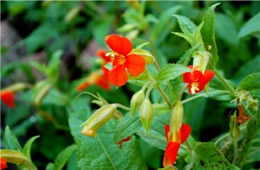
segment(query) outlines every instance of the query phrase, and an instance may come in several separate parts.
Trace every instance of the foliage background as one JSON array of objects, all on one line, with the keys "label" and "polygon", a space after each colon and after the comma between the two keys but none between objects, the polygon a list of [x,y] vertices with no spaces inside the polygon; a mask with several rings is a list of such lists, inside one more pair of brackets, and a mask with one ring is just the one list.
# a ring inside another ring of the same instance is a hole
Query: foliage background
[{"label": "foliage background", "polygon": [[[171,33],[180,31],[177,21],[172,15],[177,14],[186,16],[192,20],[198,25],[206,8],[213,4],[213,1],[167,2],[162,1],[145,2],[144,19],[136,11],[137,5],[133,2],[115,2],[111,1],[87,2],[44,1],[40,2],[26,1],[1,1],[1,87],[18,82],[26,82],[34,85],[38,82],[46,79],[46,76],[27,63],[35,61],[46,65],[58,50],[62,50],[61,63],[56,71],[60,75],[53,78],[55,86],[45,98],[41,107],[46,113],[40,113],[33,105],[33,96],[39,89],[26,90],[16,95],[16,108],[12,110],[1,104],[1,131],[8,125],[19,139],[20,143],[24,144],[29,138],[36,135],[41,135],[35,142],[32,149],[32,157],[34,162],[39,169],[45,168],[48,162],[52,162],[64,148],[74,143],[74,139],[70,131],[68,119],[71,113],[66,104],[66,99],[74,103],[77,93],[75,88],[83,78],[91,72],[97,69],[96,56],[95,52],[100,49],[107,49],[104,40],[105,36],[112,33],[120,33],[133,39],[134,46],[148,41],[153,42],[145,47],[159,58],[157,58],[162,68],[167,62],[174,63],[189,49],[188,43]],[[216,8],[216,39],[220,57],[217,67],[222,71],[226,78],[231,80],[237,85],[247,74],[260,71],[260,39],[259,34],[248,35],[241,30],[247,21],[260,12],[260,3],[255,1],[246,1],[244,2],[223,2]],[[229,130],[229,115],[235,108],[229,101],[201,98],[185,104],[185,121],[192,126],[192,134],[195,139],[201,141],[209,141]],[[105,91],[96,86],[90,87],[87,91],[100,94],[110,102],[119,102],[128,106],[131,95],[140,87],[129,84],[119,89],[114,88],[110,91]],[[163,151],[155,147],[148,145],[141,139],[137,137],[139,142],[142,154],[148,167],[155,169],[161,166]],[[90,103],[90,97],[85,96],[82,102],[86,110],[93,110],[98,107]],[[76,162],[76,153],[69,158],[67,169],[74,169]],[[127,23],[135,26],[129,30],[121,27]],[[158,95],[155,91],[152,98],[154,102],[159,100]],[[250,168],[259,166],[259,163],[245,165]],[[1,147],[3,147],[2,138],[1,134]],[[145,25],[144,21],[150,24]],[[139,8],[143,7],[139,3]],[[258,17],[258,27],[260,21]]]}]

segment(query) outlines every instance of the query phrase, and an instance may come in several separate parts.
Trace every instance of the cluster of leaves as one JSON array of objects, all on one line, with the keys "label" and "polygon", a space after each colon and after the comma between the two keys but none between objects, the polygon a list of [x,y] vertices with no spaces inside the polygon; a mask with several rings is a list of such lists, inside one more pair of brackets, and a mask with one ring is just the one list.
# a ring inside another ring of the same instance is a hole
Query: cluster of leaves
[{"label": "cluster of leaves", "polygon": [[[79,81],[73,77],[80,77],[81,65],[75,65],[68,67],[68,75],[61,76],[60,68],[66,56],[73,55],[73,60],[77,60],[84,47],[90,40],[94,39],[100,47],[105,47],[104,37],[114,30],[133,40],[133,44],[140,45],[139,49],[145,49],[151,52],[162,69],[158,74],[153,66],[147,66],[156,82],[155,87],[160,87],[167,92],[167,96],[174,104],[182,87],[182,74],[190,70],[186,67],[191,61],[193,52],[201,49],[210,51],[212,55],[208,68],[214,70],[216,75],[211,82],[208,92],[202,92],[194,96],[194,100],[188,103],[190,95],[186,95],[183,101],[185,109],[184,121],[192,126],[192,135],[187,142],[191,147],[182,146],[176,166],[181,169],[185,166],[186,169],[236,169],[240,167],[253,168],[259,160],[259,113],[249,108],[245,111],[252,117],[249,121],[240,126],[241,134],[238,140],[239,152],[237,161],[232,164],[233,154],[233,147],[228,127],[228,112],[237,108],[236,104],[229,102],[245,91],[258,101],[260,100],[260,64],[259,48],[260,44],[259,29],[260,18],[258,2],[241,3],[238,11],[235,3],[223,2],[215,13],[216,5],[210,6],[211,2],[148,2],[136,2],[58,2],[46,1],[42,2],[1,2],[1,15],[7,15],[15,27],[20,25],[17,20],[21,19],[25,26],[19,30],[24,38],[13,47],[9,48],[1,46],[1,53],[5,56],[24,45],[27,56],[43,50],[48,54],[48,64],[33,62],[28,63],[16,61],[12,61],[1,68],[1,84],[6,79],[12,80],[15,73],[23,73],[26,77],[27,83],[33,84],[21,93],[15,109],[6,111],[2,124],[7,126],[4,132],[4,148],[9,150],[1,150],[1,155],[22,168],[33,169],[44,167],[49,170],[60,169],[67,163],[67,169],[123,169],[138,169],[157,168],[161,167],[162,154],[167,144],[164,134],[164,125],[168,123],[170,111],[157,90],[153,90],[151,94],[155,116],[152,124],[151,131],[147,133],[143,128],[137,115],[133,116],[126,112],[121,120],[111,120],[99,130],[96,138],[90,138],[81,134],[82,127],[79,126],[92,114],[95,109],[90,103],[91,97],[86,96],[75,98],[77,94],[75,88]],[[119,102],[124,105],[129,105],[130,94],[146,83],[149,78],[146,72],[136,78],[130,78],[129,84],[121,89],[114,88],[109,92],[102,90],[95,86],[88,88],[89,92],[98,93],[110,103]],[[117,144],[120,140],[132,135],[131,141],[124,143],[121,150]],[[33,72],[34,67],[45,77],[37,82]],[[23,138],[29,139],[22,149],[15,135],[23,142]],[[32,156],[30,156],[31,145],[36,140],[32,148]],[[223,78],[222,71],[229,80]],[[247,14],[251,18],[247,22]],[[248,103],[243,103],[245,109]],[[41,135],[30,138],[36,134]],[[92,67],[89,72],[96,68]],[[173,62],[177,64],[167,64]]]}]

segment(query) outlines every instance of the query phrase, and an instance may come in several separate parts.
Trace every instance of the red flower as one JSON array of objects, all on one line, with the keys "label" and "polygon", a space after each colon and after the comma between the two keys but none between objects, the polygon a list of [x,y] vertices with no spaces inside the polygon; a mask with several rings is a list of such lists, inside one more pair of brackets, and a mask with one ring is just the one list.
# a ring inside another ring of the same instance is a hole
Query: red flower
[{"label": "red flower", "polygon": [[182,124],[182,125],[179,132],[173,135],[174,136],[169,136],[168,134],[170,131],[170,126],[168,125],[165,126],[165,134],[168,144],[165,151],[163,161],[163,166],[166,167],[172,166],[175,162],[178,154],[178,150],[179,150],[181,144],[185,142],[191,132],[191,127],[187,124]]},{"label": "red flower", "polygon": [[123,143],[128,141],[131,140],[131,136],[129,136],[125,138],[118,142],[117,145],[118,143],[121,150],[122,146]]},{"label": "red flower", "polygon": [[84,82],[77,86],[77,90],[79,91],[83,90],[87,88],[91,85],[95,84],[106,90],[110,90],[110,88],[108,74],[109,71],[105,68],[102,68],[102,70],[97,72],[92,72],[85,82]]},{"label": "red flower", "polygon": [[129,54],[132,50],[132,45],[130,41],[126,38],[118,35],[110,35],[105,38],[107,44],[113,51],[114,57],[112,66],[113,66],[111,71],[109,73],[109,81],[110,81],[112,85],[117,85],[115,86],[119,87],[125,84],[128,80],[128,76],[126,70],[126,68],[130,75],[136,77],[142,73],[145,69],[145,60],[142,56],[135,54]]},{"label": "red flower", "polygon": [[108,79],[109,71],[108,69],[104,67],[107,63],[111,62],[111,57],[107,56],[106,55],[106,51],[102,50],[101,50],[97,52],[97,54],[103,61],[102,68],[101,66],[101,71],[96,72],[92,72],[88,78],[87,77],[86,81],[77,86],[77,90],[79,91],[83,90],[87,88],[91,85],[95,84],[106,90],[110,90],[109,77]]},{"label": "red flower", "polygon": [[1,160],[0,165],[0,170],[5,169],[8,167],[7,164],[7,163],[6,159],[2,158],[0,158],[0,162]]},{"label": "red flower", "polygon": [[0,97],[3,102],[11,108],[14,108],[15,107],[14,98],[14,93],[12,91],[8,90],[2,90],[4,91],[0,91]]},{"label": "red flower", "polygon": [[[188,91],[190,94],[194,94],[199,92],[203,90],[208,82],[214,77],[214,72],[210,70],[206,70],[204,73],[204,74],[197,68],[199,67],[194,67],[192,72],[187,72],[183,73],[183,82],[188,84]],[[188,66],[191,68],[192,70],[192,66]]]},{"label": "red flower", "polygon": [[99,56],[103,61],[102,68],[106,68],[104,66],[108,63],[112,61],[110,56],[106,56],[106,53],[108,53],[104,50],[100,50],[97,52],[97,56]]}]

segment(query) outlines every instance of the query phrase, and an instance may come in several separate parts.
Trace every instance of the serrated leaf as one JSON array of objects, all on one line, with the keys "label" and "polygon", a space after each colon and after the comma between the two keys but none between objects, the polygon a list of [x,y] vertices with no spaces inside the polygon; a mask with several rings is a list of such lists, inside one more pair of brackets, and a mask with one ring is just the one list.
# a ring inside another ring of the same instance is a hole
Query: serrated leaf
[{"label": "serrated leaf", "polygon": [[77,151],[78,167],[83,170],[88,169],[100,169],[123,170],[131,169],[136,170],[143,170],[147,169],[141,156],[140,149],[135,137],[132,137],[130,141],[124,142],[121,150],[118,144],[113,143],[113,136],[115,125],[115,121],[110,120],[106,125],[99,130],[97,136],[94,138],[85,136],[81,133],[82,127],[78,126],[84,121],[78,114],[82,113],[72,113],[69,122],[72,134],[76,142],[77,146]]},{"label": "serrated leaf", "polygon": [[137,134],[148,144],[153,146],[159,149],[164,150],[166,149],[167,143],[166,138],[164,132],[164,127],[167,123],[168,125],[169,115],[167,114],[163,115],[154,117],[153,122],[152,120],[151,130],[147,132],[142,128]]},{"label": "serrated leaf", "polygon": [[138,114],[133,115],[135,116],[130,116],[130,114],[128,114],[124,116],[123,119],[121,119],[115,130],[114,136],[113,139],[115,143],[117,143],[123,139],[127,137],[132,135],[138,131],[142,126],[141,122],[139,118]]},{"label": "serrated leaf", "polygon": [[171,32],[174,34],[180,37],[185,39],[191,46],[194,44],[193,38],[190,36],[189,36],[186,34],[179,32]]},{"label": "serrated leaf", "polygon": [[10,129],[8,125],[5,129],[4,136],[4,138],[5,148],[15,150],[22,151],[22,148],[16,137]]},{"label": "serrated leaf", "polygon": [[252,73],[254,74],[250,74],[246,77],[240,82],[238,87],[239,89],[250,90],[259,89],[260,87],[260,73]]},{"label": "serrated leaf", "polygon": [[54,162],[53,170],[62,170],[66,162],[67,162],[71,155],[76,149],[76,145],[75,144],[70,146],[69,146],[64,149],[57,157]]},{"label": "serrated leaf", "polygon": [[196,144],[195,150],[197,159],[195,163],[194,169],[209,169],[215,167],[213,168],[220,169],[240,169],[229,163],[219,150],[216,147],[213,143],[204,143],[200,142]]},{"label": "serrated leaf", "polygon": [[246,23],[241,29],[239,33],[239,36],[240,38],[246,36],[250,34],[254,34],[258,33],[259,35],[260,31],[260,13],[257,14]]},{"label": "serrated leaf", "polygon": [[180,76],[185,72],[190,72],[191,70],[191,69],[185,66],[178,64],[167,64],[160,72],[157,77],[158,82],[161,83],[165,81],[167,81],[175,79]]},{"label": "serrated leaf", "polygon": [[212,5],[206,12],[203,17],[203,20],[204,24],[201,31],[202,36],[205,48],[208,49],[209,45],[211,47],[209,52],[213,55],[209,58],[209,63],[208,68],[210,69],[214,69],[218,60],[219,56],[218,55],[218,51],[215,39],[215,13],[214,11],[217,5],[219,5],[219,3]]},{"label": "serrated leaf", "polygon": [[18,151],[3,149],[5,150],[0,150],[0,157],[6,159],[8,163],[9,162],[15,164],[21,168],[19,169],[35,170],[36,170],[36,168],[28,158],[22,153]]},{"label": "serrated leaf", "polygon": [[31,147],[33,143],[36,139],[40,137],[41,136],[35,136],[31,138],[26,142],[26,144],[24,146],[23,151],[24,155],[31,161],[32,161],[31,158],[30,151],[31,153]]},{"label": "serrated leaf", "polygon": [[172,15],[177,18],[179,25],[181,29],[184,33],[188,35],[192,35],[193,33],[196,29],[196,25],[188,18],[184,16],[178,15]]},{"label": "serrated leaf", "polygon": [[192,57],[193,52],[197,50],[202,44],[197,44],[193,46],[188,50],[187,50],[183,56],[177,61],[177,64],[184,64],[182,65],[187,66],[189,63]]}]

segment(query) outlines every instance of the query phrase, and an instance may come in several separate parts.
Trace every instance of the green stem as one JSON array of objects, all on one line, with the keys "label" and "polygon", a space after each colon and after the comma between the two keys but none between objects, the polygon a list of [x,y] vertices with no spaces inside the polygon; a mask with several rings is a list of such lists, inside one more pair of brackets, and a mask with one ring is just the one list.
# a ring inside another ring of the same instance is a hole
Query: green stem
[{"label": "green stem", "polygon": [[230,91],[233,96],[235,95],[235,91],[234,91],[233,87],[230,86],[222,75],[215,69],[214,70],[214,71],[216,75],[225,87],[226,89]]},{"label": "green stem", "polygon": [[152,63],[154,64],[157,71],[160,72],[160,68],[159,65],[156,60]]},{"label": "green stem", "polygon": [[[156,88],[158,89],[158,90],[165,101],[168,105],[170,109],[172,107],[170,101],[165,93],[160,86]],[[149,78],[153,81],[151,82],[155,83],[156,82],[150,74],[148,71]]]},{"label": "green stem", "polygon": [[170,109],[172,107],[170,102],[167,96],[164,91],[163,91],[161,87],[159,87],[157,88],[161,95],[164,99],[165,100],[169,107]]},{"label": "green stem", "polygon": [[117,102],[116,106],[122,109],[129,111],[130,109],[130,108],[121,104],[118,104]]},{"label": "green stem", "polygon": [[234,153],[234,155],[233,159],[232,164],[235,164],[236,161],[238,156],[238,150],[237,139],[233,139]]},{"label": "green stem", "polygon": [[230,93],[227,91],[223,91],[222,90],[218,91],[210,92],[206,93],[202,93],[198,95],[191,97],[182,101],[182,104],[186,103],[195,99],[202,97],[207,97],[208,95],[212,95],[221,94]]}]

